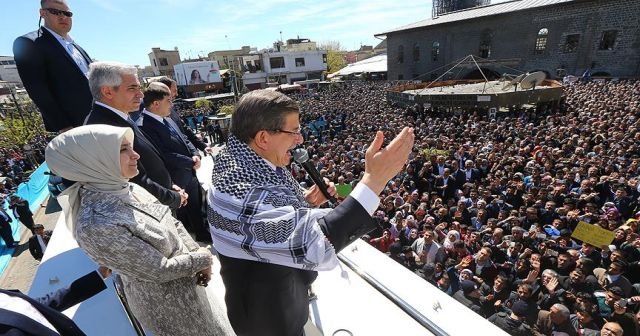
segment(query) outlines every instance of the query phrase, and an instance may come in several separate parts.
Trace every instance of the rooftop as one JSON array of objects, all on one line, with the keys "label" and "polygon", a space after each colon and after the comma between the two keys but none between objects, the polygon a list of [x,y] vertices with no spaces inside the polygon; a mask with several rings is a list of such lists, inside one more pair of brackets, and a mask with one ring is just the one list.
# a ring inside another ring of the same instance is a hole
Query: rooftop
[{"label": "rooftop", "polygon": [[577,1],[578,0],[515,0],[506,2],[462,10],[449,13],[437,17],[431,18],[400,27],[381,33],[374,36],[382,36],[391,33],[437,25],[447,23],[467,20],[482,17],[486,17],[536,8]]}]

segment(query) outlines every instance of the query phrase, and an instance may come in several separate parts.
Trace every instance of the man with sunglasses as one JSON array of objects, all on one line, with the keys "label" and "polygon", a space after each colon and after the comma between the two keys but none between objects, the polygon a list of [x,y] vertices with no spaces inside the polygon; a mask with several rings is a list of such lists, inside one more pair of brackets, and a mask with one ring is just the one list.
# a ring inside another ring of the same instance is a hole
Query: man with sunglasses
[{"label": "man with sunglasses", "polygon": [[92,106],[92,96],[88,84],[87,75],[91,58],[69,35],[72,25],[72,14],[65,0],[41,0],[40,20],[44,20],[44,26],[33,32],[17,38],[14,42],[13,51],[18,71],[26,90],[41,112],[46,130],[52,132],[66,131],[71,128],[82,125]]}]

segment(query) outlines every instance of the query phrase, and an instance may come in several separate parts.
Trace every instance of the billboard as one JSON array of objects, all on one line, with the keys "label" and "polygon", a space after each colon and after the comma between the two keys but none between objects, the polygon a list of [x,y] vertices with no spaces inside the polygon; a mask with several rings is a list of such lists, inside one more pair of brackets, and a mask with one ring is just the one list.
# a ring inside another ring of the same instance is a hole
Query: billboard
[{"label": "billboard", "polygon": [[217,61],[202,61],[198,62],[181,63],[174,66],[174,73],[178,86],[196,85],[200,84],[217,83],[222,82],[220,75],[219,66]]}]

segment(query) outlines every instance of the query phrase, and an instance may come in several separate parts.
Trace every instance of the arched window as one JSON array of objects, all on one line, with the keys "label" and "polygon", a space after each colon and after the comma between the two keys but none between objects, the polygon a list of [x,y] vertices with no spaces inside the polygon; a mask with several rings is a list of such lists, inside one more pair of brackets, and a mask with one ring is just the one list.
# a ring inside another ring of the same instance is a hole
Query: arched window
[{"label": "arched window", "polygon": [[548,29],[546,28],[541,28],[538,33],[535,44],[535,53],[538,54],[542,54],[546,50],[548,38]]},{"label": "arched window", "polygon": [[418,62],[420,59],[420,48],[418,44],[415,44],[413,50],[413,58],[414,62]]},{"label": "arched window", "polygon": [[399,45],[398,48],[398,63],[403,63],[404,61],[404,47],[403,45]]},{"label": "arched window", "polygon": [[433,61],[437,61],[440,53],[440,43],[438,42],[433,42],[432,47],[432,57]]}]

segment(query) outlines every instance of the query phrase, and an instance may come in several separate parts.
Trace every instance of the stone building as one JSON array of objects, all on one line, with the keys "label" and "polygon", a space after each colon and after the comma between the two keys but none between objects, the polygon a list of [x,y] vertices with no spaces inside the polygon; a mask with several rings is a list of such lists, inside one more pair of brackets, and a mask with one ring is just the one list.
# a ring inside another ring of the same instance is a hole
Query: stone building
[{"label": "stone building", "polygon": [[474,62],[465,62],[460,72],[444,73],[458,61],[469,55],[473,55],[485,74],[492,77],[505,73],[516,74],[520,71],[544,71],[551,78],[561,77],[566,74],[580,76],[588,70],[594,76],[617,77],[625,78],[640,77],[640,0],[515,0],[507,2],[452,12],[384,32],[375,36],[387,38],[388,50],[388,78],[395,80],[431,80],[443,75],[443,79],[481,78]]},{"label": "stone building", "polygon": [[173,67],[181,62],[178,48],[176,47],[172,50],[163,50],[159,48],[154,47],[148,55],[152,68],[155,76],[167,76],[174,79]]}]

